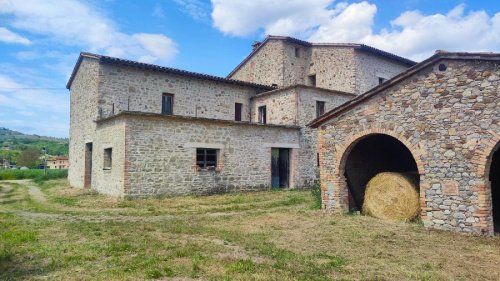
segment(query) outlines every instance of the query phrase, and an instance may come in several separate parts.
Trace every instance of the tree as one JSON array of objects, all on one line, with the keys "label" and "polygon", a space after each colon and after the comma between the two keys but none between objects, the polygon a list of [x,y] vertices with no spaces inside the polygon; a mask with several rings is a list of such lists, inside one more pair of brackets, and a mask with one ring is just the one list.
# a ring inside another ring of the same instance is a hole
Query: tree
[{"label": "tree", "polygon": [[22,151],[20,155],[18,156],[17,163],[18,166],[25,166],[30,168],[34,168],[40,163],[40,159],[39,159],[41,154],[39,150],[33,148],[29,148],[27,149]]}]

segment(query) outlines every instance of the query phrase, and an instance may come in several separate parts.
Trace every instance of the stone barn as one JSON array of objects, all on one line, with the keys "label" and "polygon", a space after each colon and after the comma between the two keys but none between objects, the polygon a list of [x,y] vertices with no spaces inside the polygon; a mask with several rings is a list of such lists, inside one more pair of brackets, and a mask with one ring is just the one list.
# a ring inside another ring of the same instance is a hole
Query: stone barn
[{"label": "stone barn", "polygon": [[364,191],[367,182],[378,173],[387,171],[398,172],[412,172],[419,175],[419,188],[421,212],[420,216],[425,226],[433,228],[490,235],[500,230],[500,54],[486,53],[451,53],[438,51],[435,55],[421,62],[389,80],[326,113],[309,124],[312,128],[319,128],[320,171],[323,208],[330,211],[341,211],[358,210],[363,203]]}]

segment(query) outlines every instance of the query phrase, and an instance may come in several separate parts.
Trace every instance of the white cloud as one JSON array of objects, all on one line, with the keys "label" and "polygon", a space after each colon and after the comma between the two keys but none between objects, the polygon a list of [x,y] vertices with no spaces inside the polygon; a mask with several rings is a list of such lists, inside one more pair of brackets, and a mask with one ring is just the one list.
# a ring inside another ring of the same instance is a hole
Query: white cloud
[{"label": "white cloud", "polygon": [[158,4],[156,5],[155,6],[153,10],[152,15],[159,18],[165,18],[164,12],[162,6]]},{"label": "white cloud", "polygon": [[343,2],[335,5],[333,0],[313,0],[309,1],[287,0],[279,0],[270,2],[263,0],[246,1],[224,0],[212,0],[213,7],[212,16],[214,26],[225,34],[236,36],[246,36],[262,32],[266,34],[295,36],[315,42],[364,43],[391,52],[417,60],[423,59],[433,54],[435,50],[440,49],[451,51],[500,51],[500,12],[490,16],[484,11],[473,11],[465,12],[465,5],[459,5],[446,14],[425,15],[418,11],[405,11],[390,23],[390,27],[379,31],[374,31],[374,19],[377,12],[377,6],[366,1],[349,4]]},{"label": "white cloud", "polygon": [[[5,113],[0,121],[1,126],[13,129],[18,129],[24,132],[33,133],[50,136],[67,136],[68,132],[69,96],[66,90],[53,90],[41,88],[40,85],[25,84],[6,75],[0,74],[0,112]],[[55,121],[47,121],[47,116],[57,116]]]},{"label": "white cloud", "polygon": [[181,11],[191,16],[193,19],[198,20],[204,20],[208,19],[208,16],[210,8],[207,4],[199,0],[174,0],[175,3],[180,7]]},{"label": "white cloud", "polygon": [[[36,34],[44,35],[66,45],[73,46],[81,46],[93,52],[103,53],[109,55],[117,55],[133,59],[147,58],[149,62],[161,61],[168,62],[177,52],[177,48],[173,41],[163,34],[127,34],[119,31],[118,27],[98,9],[78,0],[69,0],[65,1],[51,0],[40,1],[34,0],[15,1],[11,0],[0,0],[0,14],[13,16],[9,23],[17,29]],[[151,50],[166,49],[170,52],[151,52]],[[146,35],[150,35],[148,42],[140,39]]]},{"label": "white cloud", "polygon": [[25,45],[30,45],[31,41],[28,39],[20,35],[13,32],[6,28],[2,27],[0,27],[0,41],[8,43],[15,43]]}]

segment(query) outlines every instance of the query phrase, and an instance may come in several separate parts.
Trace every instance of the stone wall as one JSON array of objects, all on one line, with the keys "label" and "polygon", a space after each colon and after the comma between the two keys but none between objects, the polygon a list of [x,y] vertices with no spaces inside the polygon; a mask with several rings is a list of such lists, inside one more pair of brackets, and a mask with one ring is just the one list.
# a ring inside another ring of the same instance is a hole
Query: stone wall
[{"label": "stone wall", "polygon": [[174,94],[173,114],[177,115],[228,120],[234,120],[235,103],[242,103],[242,121],[248,121],[250,117],[250,98],[259,92],[255,88],[241,86],[172,74],[161,73],[129,67],[116,66],[103,63],[101,67],[99,92],[100,94],[99,105],[103,112],[104,117],[112,115],[114,106],[114,114],[124,111],[133,111],[155,113],[161,113],[162,99],[162,93]]},{"label": "stone wall", "polygon": [[281,88],[284,84],[283,74],[284,70],[284,41],[280,40],[271,40],[256,51],[252,58],[245,63],[235,72],[229,78],[237,80],[246,81],[266,85],[271,85],[275,84]]},{"label": "stone wall", "polygon": [[[389,79],[403,71],[409,67],[392,60],[386,59],[376,55],[358,51],[353,46],[328,44],[313,44],[309,46],[286,41],[282,39],[268,39],[246,62],[229,77],[234,79],[268,85],[277,84],[280,88],[298,84],[310,85],[308,76],[316,74],[316,87],[352,93],[360,94],[377,85],[379,76],[384,78]],[[297,58],[295,51],[298,47],[299,55]]]},{"label": "stone wall", "polygon": [[98,106],[97,102],[98,98],[99,64],[97,60],[89,58],[83,58],[78,72],[73,81],[70,92],[70,129],[69,158],[70,166],[68,174],[68,180],[73,187],[84,188],[85,157],[85,144],[94,140],[96,126],[94,122],[98,116]]},{"label": "stone wall", "polygon": [[355,92],[360,94],[365,92],[378,85],[379,84],[378,77],[388,80],[392,78],[398,74],[406,70],[408,66],[394,62],[393,60],[390,60],[363,52],[357,50],[356,55],[356,67],[357,71],[356,76],[356,88]]},{"label": "stone wall", "polygon": [[316,86],[323,88],[352,93],[356,93],[356,73],[355,52],[353,48],[349,47],[314,46],[312,52],[311,65],[309,70],[309,74],[316,74]]},{"label": "stone wall", "polygon": [[305,126],[310,122],[316,118],[316,101],[321,101],[325,102],[325,112],[330,110],[340,105],[353,98],[356,95],[300,85],[260,94],[252,98],[252,122],[258,122],[258,107],[265,105],[267,113],[267,121],[269,124],[292,125],[300,126],[300,148],[298,155],[300,164],[297,171],[300,179],[296,186],[312,186],[317,179],[318,172],[317,161],[317,134],[316,129]]},{"label": "stone wall", "polygon": [[[97,128],[95,139],[93,146],[93,162],[92,166],[93,170],[92,177],[92,189],[104,194],[118,197],[123,195],[125,176],[125,124],[122,120],[116,119],[104,123],[100,123]],[[112,148],[112,164],[111,169],[105,169],[104,164],[104,149],[108,149]]]},{"label": "stone wall", "polygon": [[[299,128],[251,124],[238,122],[187,118],[171,116],[159,116],[123,115],[116,118],[125,120],[127,133],[126,139],[127,167],[125,187],[125,194],[135,197],[153,196],[157,195],[206,194],[246,190],[268,189],[271,184],[271,147],[292,148],[291,170],[296,171],[297,160],[296,151],[299,146]],[[200,170],[196,165],[196,148],[213,148],[219,150],[219,163],[216,170]],[[297,180],[297,175],[293,172],[290,176],[292,186]]]},{"label": "stone wall", "polygon": [[[345,157],[354,143],[365,136],[376,133],[390,135],[402,142],[413,153],[420,175],[420,192],[423,223],[428,227],[465,232],[486,233],[491,234],[493,230],[490,193],[486,167],[487,158],[500,140],[500,113],[498,109],[500,105],[500,68],[493,62],[466,60],[442,60],[424,69],[341,115],[333,118],[320,127],[319,137],[321,170],[321,183],[324,207],[330,210],[347,211],[347,188],[343,172]],[[440,63],[448,68],[444,72],[438,69]]]}]

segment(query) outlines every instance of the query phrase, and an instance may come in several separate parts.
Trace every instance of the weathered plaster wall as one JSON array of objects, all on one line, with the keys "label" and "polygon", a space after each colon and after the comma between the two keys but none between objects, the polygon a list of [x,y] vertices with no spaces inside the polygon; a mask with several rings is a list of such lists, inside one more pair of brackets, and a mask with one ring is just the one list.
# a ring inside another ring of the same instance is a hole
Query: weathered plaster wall
[{"label": "weathered plaster wall", "polygon": [[[270,188],[271,182],[271,147],[287,147],[292,148],[291,171],[297,170],[292,166],[297,165],[297,157],[294,152],[299,147],[299,129],[231,122],[223,123],[216,121],[193,119],[186,120],[176,117],[162,117],[124,116],[127,128],[127,153],[129,162],[126,177],[129,182],[125,184],[125,194],[132,196],[150,196],[166,194],[170,195],[193,194],[206,194],[226,192],[241,190],[253,190]],[[196,165],[196,148],[212,148],[219,149],[219,168],[215,171],[199,170]],[[291,173],[291,185],[295,185],[297,174]]]},{"label": "weathered plaster wall", "polygon": [[[125,172],[125,123],[121,120],[111,120],[111,121],[98,125],[93,146],[93,163],[92,186],[91,184],[92,189],[104,194],[115,196],[122,196],[124,190]],[[112,148],[112,166],[110,170],[104,170],[104,149],[108,148]]]},{"label": "weathered plaster wall", "polygon": [[323,206],[331,210],[347,210],[347,190],[342,168],[344,154],[355,141],[367,135],[375,133],[387,134],[395,137],[407,146],[416,160],[420,175],[420,191],[422,211],[422,220],[427,227],[467,232],[492,233],[491,198],[485,165],[492,149],[500,140],[500,110],[500,70],[497,63],[482,61],[463,61],[449,60],[439,62],[448,66],[446,71],[438,71],[438,64],[423,70],[345,113],[332,119],[320,129],[319,136]]},{"label": "weathered plaster wall", "polygon": [[96,126],[94,122],[98,116],[98,106],[97,102],[98,98],[99,68],[99,64],[97,60],[88,58],[83,58],[79,69],[73,81],[70,93],[70,129],[69,158],[70,166],[68,174],[68,180],[73,187],[84,188],[85,156],[85,143],[90,142],[94,140]]},{"label": "weathered plaster wall", "polygon": [[221,119],[226,120],[234,120],[234,103],[242,103],[242,121],[248,121],[250,117],[250,98],[257,93],[257,89],[194,78],[171,74],[161,73],[128,67],[118,67],[113,65],[103,64],[101,68],[100,77],[101,82],[99,90],[100,96],[99,105],[103,111],[103,116],[112,115],[113,103],[115,115],[121,111],[136,111],[154,113],[161,113],[161,101],[163,93],[174,94],[174,102],[173,111],[175,115]]}]

